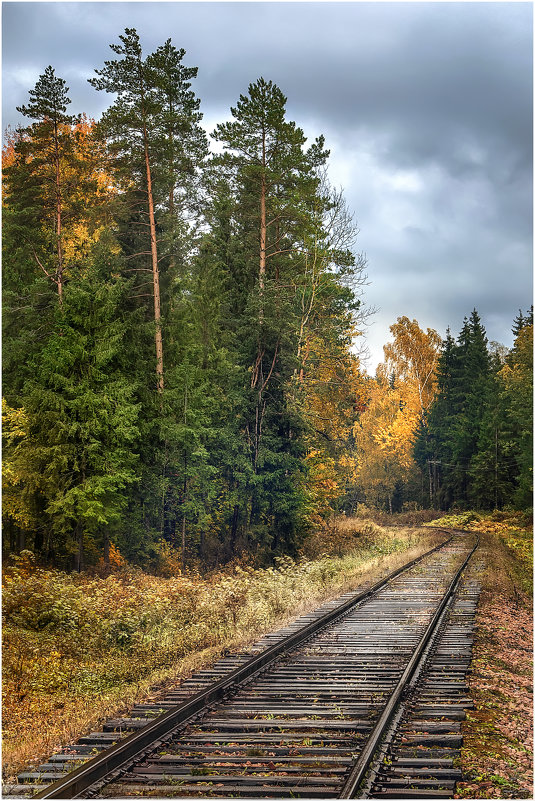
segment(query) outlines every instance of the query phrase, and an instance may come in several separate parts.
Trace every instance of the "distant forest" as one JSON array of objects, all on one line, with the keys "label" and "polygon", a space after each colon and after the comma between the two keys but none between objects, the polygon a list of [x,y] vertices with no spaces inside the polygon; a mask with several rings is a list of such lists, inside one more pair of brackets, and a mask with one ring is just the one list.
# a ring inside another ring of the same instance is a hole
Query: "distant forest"
[{"label": "distant forest", "polygon": [[3,155],[3,552],[31,549],[41,560],[65,569],[81,570],[118,553],[148,568],[173,548],[185,567],[221,564],[245,552],[264,565],[280,554],[297,555],[309,531],[342,512],[351,514],[364,505],[392,512],[421,509],[530,507],[532,479],[532,309],[511,320],[516,341],[511,351],[488,341],[477,311],[470,313],[456,338],[422,330],[417,321],[402,316],[391,327],[392,339],[374,379],[365,374],[358,353],[367,314],[365,260],[356,250],[357,229],[342,193],[328,184],[328,157],[323,136],[310,143],[296,123],[286,119],[286,98],[273,82],[258,78],[210,135],[217,145],[211,153],[193,85],[198,69],[183,65],[185,52],[168,42],[144,56],[136,30],[127,28],[90,84],[115,98],[99,121],[69,114],[69,89],[49,66],[19,109],[29,124],[7,134]]}]

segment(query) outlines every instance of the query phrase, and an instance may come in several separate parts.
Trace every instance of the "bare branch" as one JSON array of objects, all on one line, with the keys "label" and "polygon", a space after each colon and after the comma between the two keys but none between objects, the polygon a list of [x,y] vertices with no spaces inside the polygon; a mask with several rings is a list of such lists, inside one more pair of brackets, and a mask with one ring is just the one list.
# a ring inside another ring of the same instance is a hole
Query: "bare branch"
[{"label": "bare branch", "polygon": [[50,274],[44,266],[38,256],[33,246],[31,246],[35,259],[38,265],[47,277],[57,285],[59,285],[59,280]]},{"label": "bare branch", "polygon": [[129,260],[143,255],[151,255],[151,251],[144,251],[136,253],[135,253],[125,257],[125,259]]}]

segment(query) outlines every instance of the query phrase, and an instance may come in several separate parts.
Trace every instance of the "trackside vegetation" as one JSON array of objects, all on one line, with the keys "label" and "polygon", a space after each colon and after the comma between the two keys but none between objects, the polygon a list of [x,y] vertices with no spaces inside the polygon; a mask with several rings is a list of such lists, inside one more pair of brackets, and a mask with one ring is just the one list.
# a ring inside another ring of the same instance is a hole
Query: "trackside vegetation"
[{"label": "trackside vegetation", "polygon": [[533,536],[531,515],[505,510],[484,515],[472,512],[446,516],[430,524],[452,526],[476,532],[480,535],[479,563],[470,569],[483,586],[476,618],[475,637],[469,684],[475,708],[468,713],[462,729],[463,741],[460,764],[464,779],[457,784],[456,798],[532,798],[533,791]]},{"label": "trackside vegetation", "polygon": [[[3,684],[4,774],[10,776],[30,762],[45,757],[60,745],[67,745],[119,709],[149,695],[154,683],[175,681],[229,649],[239,649],[276,626],[342,592],[373,581],[442,541],[445,534],[404,526],[392,532],[368,520],[344,518],[337,527],[338,555],[321,554],[313,558],[281,557],[274,566],[259,569],[242,562],[202,577],[194,572],[181,576],[174,562],[180,556],[169,551],[160,572],[172,571],[172,577],[156,576],[131,567],[113,549],[108,567],[92,574],[67,573],[37,566],[32,554],[25,550],[4,571]],[[317,550],[323,548],[323,539],[318,537]]]}]

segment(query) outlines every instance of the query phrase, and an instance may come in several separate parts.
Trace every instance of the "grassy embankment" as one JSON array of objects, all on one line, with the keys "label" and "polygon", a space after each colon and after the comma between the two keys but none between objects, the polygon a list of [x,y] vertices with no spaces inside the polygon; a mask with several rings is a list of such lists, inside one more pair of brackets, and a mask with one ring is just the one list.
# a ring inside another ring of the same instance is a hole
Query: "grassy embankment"
[{"label": "grassy embankment", "polygon": [[437,544],[444,535],[412,526],[387,529],[372,522],[357,518],[340,520],[335,526],[312,537],[300,562],[282,558],[274,568],[256,569],[241,564],[204,577],[196,575],[161,577],[135,570],[117,560],[117,571],[108,576],[67,574],[38,567],[27,552],[4,566],[3,686],[4,778],[9,779],[21,769],[41,761],[61,745],[68,744],[112,715],[119,714],[137,701],[155,696],[169,685],[212,661],[227,649],[239,649],[292,618],[345,591],[373,581]]},{"label": "grassy embankment", "polygon": [[480,535],[483,572],[479,574],[482,581],[482,592],[478,612],[470,685],[476,708],[470,712],[463,726],[463,744],[461,764],[465,781],[457,785],[457,798],[533,798],[532,746],[533,738],[532,718],[533,700],[533,613],[533,543],[532,526],[521,513],[495,512],[484,516],[468,513],[442,518],[433,524],[477,531]]}]

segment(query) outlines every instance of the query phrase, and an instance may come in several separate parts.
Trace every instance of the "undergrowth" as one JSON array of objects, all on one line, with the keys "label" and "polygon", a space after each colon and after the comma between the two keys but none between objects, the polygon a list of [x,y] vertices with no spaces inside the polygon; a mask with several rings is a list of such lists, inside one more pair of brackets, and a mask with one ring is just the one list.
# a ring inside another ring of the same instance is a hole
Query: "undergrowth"
[{"label": "undergrowth", "polygon": [[10,777],[33,761],[39,761],[61,745],[68,743],[122,707],[145,697],[154,681],[175,680],[218,656],[223,650],[242,647],[272,628],[367,579],[374,578],[373,573],[389,571],[435,545],[442,537],[437,533],[404,529],[386,530],[369,521],[345,519],[330,532],[319,532],[309,541],[308,552],[297,562],[287,557],[279,558],[274,566],[261,569],[242,564],[203,577],[196,575],[153,576],[131,567],[117,557],[116,572],[109,575],[68,574],[38,566],[27,550],[5,567],[3,578],[3,684],[4,776]]},{"label": "undergrowth", "polygon": [[480,536],[480,554],[473,569],[483,586],[477,615],[473,656],[469,681],[475,709],[469,712],[463,727],[463,744],[460,763],[464,780],[457,785],[456,798],[533,798],[532,771],[533,651],[532,635],[533,627],[533,555],[531,519],[529,515],[505,510],[484,514],[466,512],[437,520],[436,524],[478,532]]}]

